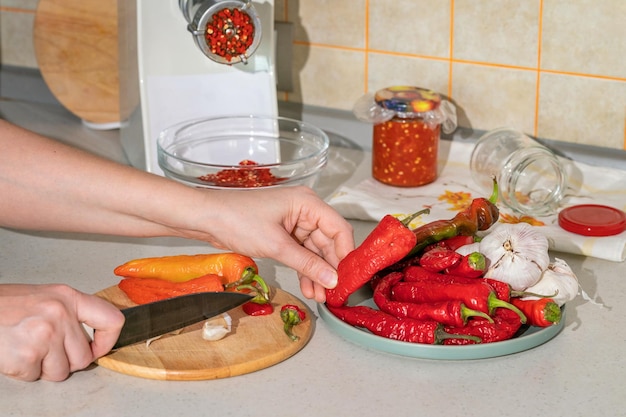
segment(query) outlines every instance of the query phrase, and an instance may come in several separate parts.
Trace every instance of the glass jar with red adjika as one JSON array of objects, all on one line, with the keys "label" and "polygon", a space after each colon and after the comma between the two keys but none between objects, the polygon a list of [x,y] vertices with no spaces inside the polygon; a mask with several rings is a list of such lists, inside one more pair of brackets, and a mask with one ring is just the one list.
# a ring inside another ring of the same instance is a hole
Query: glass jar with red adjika
[{"label": "glass jar with red adjika", "polygon": [[456,128],[456,115],[454,107],[448,102],[441,99],[440,95],[433,91],[417,87],[407,86],[398,86],[378,90],[374,96],[364,96],[355,107],[355,113],[359,119],[374,123],[372,150],[372,177],[385,184],[401,187],[415,187],[434,182],[438,174],[438,150],[442,123],[447,134]]}]

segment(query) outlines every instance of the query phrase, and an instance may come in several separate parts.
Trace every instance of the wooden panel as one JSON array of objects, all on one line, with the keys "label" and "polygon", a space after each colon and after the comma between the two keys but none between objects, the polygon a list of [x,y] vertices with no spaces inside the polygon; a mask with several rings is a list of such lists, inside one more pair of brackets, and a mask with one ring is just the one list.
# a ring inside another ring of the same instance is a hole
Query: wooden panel
[{"label": "wooden panel", "polygon": [[118,51],[118,35],[117,0],[40,0],[35,17],[33,38],[38,65],[46,83],[54,95],[66,108],[84,121],[95,124],[120,123]]}]

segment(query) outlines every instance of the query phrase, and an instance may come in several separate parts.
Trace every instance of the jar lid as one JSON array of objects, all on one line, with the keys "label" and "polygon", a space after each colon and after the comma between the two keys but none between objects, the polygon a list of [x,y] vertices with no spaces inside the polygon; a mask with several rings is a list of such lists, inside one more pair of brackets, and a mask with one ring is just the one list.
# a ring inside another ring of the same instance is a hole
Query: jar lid
[{"label": "jar lid", "polygon": [[618,234],[626,230],[626,212],[612,207],[601,205],[586,204],[569,207],[561,211],[558,216],[559,225],[566,230],[578,234],[588,236],[608,236]]},{"label": "jar lid", "polygon": [[382,89],[376,92],[374,99],[377,104],[385,109],[398,113],[400,117],[409,117],[413,114],[417,114],[432,111],[438,108],[441,102],[441,98],[439,94],[431,90],[410,86],[395,86]]}]

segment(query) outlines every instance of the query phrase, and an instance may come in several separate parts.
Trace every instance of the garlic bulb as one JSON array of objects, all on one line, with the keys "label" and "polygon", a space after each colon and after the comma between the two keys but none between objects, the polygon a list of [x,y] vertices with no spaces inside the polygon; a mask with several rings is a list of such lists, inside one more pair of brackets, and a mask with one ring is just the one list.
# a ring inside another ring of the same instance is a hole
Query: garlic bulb
[{"label": "garlic bulb", "polygon": [[202,331],[202,335],[203,339],[210,341],[216,341],[224,338],[227,334],[231,332],[232,326],[232,318],[227,313],[223,313],[221,316],[208,320],[204,323]]},{"label": "garlic bulb", "polygon": [[484,276],[508,283],[515,290],[521,291],[537,283],[543,272],[548,266],[550,261],[548,251],[549,244],[546,237],[534,227],[526,223],[507,224],[499,223],[480,241],[480,251],[489,261],[489,267]]},{"label": "garlic bulb", "polygon": [[[545,270],[540,280],[534,285],[526,289],[525,291],[541,295],[551,295],[557,293],[552,298],[560,307],[567,302],[572,300],[577,296],[579,289],[578,279],[566,262],[555,257],[555,261],[549,265],[548,269]],[[529,296],[523,299],[536,299],[539,297]]]}]

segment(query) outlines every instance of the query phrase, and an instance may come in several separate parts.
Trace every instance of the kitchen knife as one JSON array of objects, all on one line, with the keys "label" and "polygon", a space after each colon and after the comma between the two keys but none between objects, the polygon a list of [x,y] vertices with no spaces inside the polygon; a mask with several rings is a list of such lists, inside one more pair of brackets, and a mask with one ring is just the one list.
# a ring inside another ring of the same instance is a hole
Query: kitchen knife
[{"label": "kitchen knife", "polygon": [[126,320],[113,350],[131,344],[150,339],[218,315],[236,307],[252,299],[252,295],[233,292],[203,292],[173,298],[128,308],[121,310]]}]

